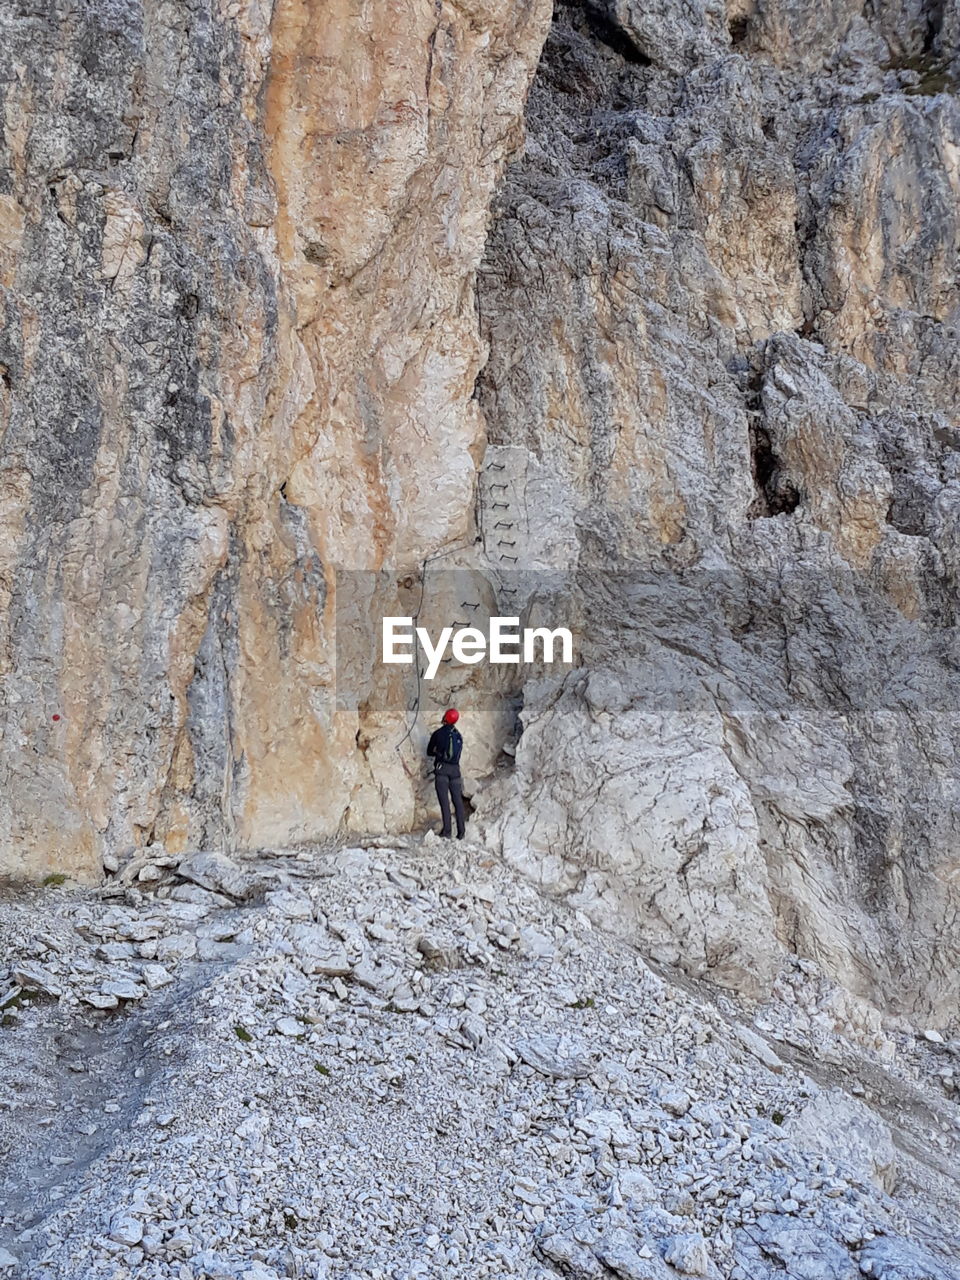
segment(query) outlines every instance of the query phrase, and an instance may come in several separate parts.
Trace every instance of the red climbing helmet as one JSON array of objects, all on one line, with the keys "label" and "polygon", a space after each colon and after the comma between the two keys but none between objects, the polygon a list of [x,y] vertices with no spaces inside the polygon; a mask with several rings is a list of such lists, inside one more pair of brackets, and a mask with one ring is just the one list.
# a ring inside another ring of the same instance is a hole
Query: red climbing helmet
[{"label": "red climbing helmet", "polygon": [[450,725],[455,724],[459,718],[459,712],[454,708],[450,708],[443,714],[443,723]]}]

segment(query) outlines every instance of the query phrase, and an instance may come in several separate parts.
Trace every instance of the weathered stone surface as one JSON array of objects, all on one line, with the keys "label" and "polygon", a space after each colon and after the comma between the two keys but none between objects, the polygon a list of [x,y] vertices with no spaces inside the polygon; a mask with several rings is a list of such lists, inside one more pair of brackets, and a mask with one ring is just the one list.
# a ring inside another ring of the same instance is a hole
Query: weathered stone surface
[{"label": "weathered stone surface", "polygon": [[[216,964],[171,961],[165,984],[140,1000],[103,994],[126,986],[131,960],[103,953],[101,937],[187,927],[184,906],[134,892],[124,907],[78,886],[55,894],[0,895],[0,990],[39,954],[55,953],[61,999],[4,1003],[0,1041],[0,1245],[18,1257],[17,1280],[82,1280],[155,1269],[163,1280],[241,1278],[253,1259],[280,1276],[440,1276],[454,1280],[579,1276],[594,1280],[856,1280],[957,1280],[956,1098],[940,1084],[948,1045],[897,1033],[883,1059],[857,1025],[853,999],[803,960],[785,964],[754,1023],[791,1049],[772,1067],[740,1042],[747,1002],[648,967],[635,948],[538,891],[528,878],[471,844],[423,838],[398,851],[303,852],[294,881],[358,964],[346,981],[308,963],[310,932],[325,951],[330,935],[265,901],[192,916],[200,946],[228,931],[240,942]],[[459,970],[426,969],[416,943],[428,921],[432,937],[465,958]],[[509,921],[519,938],[536,934],[555,942],[549,964],[502,945]],[[894,1125],[898,1177],[887,1191],[871,1175],[890,1142]],[[812,1079],[842,1059],[842,1084],[822,1091]]]},{"label": "weathered stone surface", "polygon": [[837,1090],[820,1093],[788,1122],[786,1130],[799,1146],[807,1145],[812,1149],[830,1152],[832,1157],[863,1179],[869,1179],[884,1191],[893,1192],[897,1178],[897,1155],[889,1127],[864,1105]]},{"label": "weathered stone surface", "polygon": [[543,1075],[558,1079],[576,1079],[588,1076],[594,1065],[587,1047],[571,1036],[535,1035],[521,1038],[516,1043],[515,1048],[521,1060]]},{"label": "weathered stone surface", "polygon": [[13,969],[12,976],[15,982],[22,988],[32,992],[38,992],[54,998],[58,997],[62,992],[62,985],[45,967],[35,963],[27,962],[21,964]]},{"label": "weathered stone surface", "polygon": [[880,1237],[866,1243],[860,1254],[861,1270],[878,1280],[956,1280],[958,1273],[957,1268],[934,1256],[924,1248],[909,1240],[899,1240]]},{"label": "weathered stone surface", "polygon": [[785,1275],[798,1280],[861,1280],[863,1273],[846,1248],[823,1231],[788,1216],[770,1214],[762,1216],[756,1227],[742,1233],[738,1245],[745,1267],[759,1267],[757,1274],[761,1276]]},{"label": "weathered stone surface", "polygon": [[766,991],[782,948],[810,955],[855,993],[898,1010],[948,1017],[956,1002],[957,693],[953,616],[957,558],[958,364],[956,277],[945,265],[958,243],[957,99],[948,66],[957,56],[956,24],[915,9],[834,4],[637,4],[560,4],[528,105],[526,150],[503,184],[480,278],[481,316],[491,355],[479,384],[489,441],[480,481],[483,544],[493,566],[565,570],[562,588],[532,579],[523,598],[561,596],[578,629],[583,671],[526,683],[513,779],[480,795],[482,819],[509,859],[541,883],[665,960],[757,994]]},{"label": "weathered stone surface", "polygon": [[329,975],[346,975],[350,973],[351,967],[344,946],[321,926],[310,924],[293,924],[286,932],[293,946],[295,954],[308,972]]},{"label": "weathered stone surface", "polygon": [[[0,19],[0,872],[165,867],[158,850],[287,847],[336,830],[405,831],[425,812],[419,756],[430,716],[450,696],[470,718],[468,782],[487,833],[515,866],[657,957],[759,996],[767,992],[785,952],[803,952],[860,998],[943,1022],[957,1000],[958,684],[954,616],[960,561],[958,7],[779,0],[558,0],[491,0],[379,3],[196,0],[187,24],[173,6],[14,2]],[[578,632],[580,668],[561,681],[447,667],[434,686],[374,662],[379,615],[415,613],[429,626],[561,609]],[[524,97],[547,37],[526,113],[527,146],[492,199],[523,134]]]},{"label": "weathered stone surface", "polygon": [[[472,387],[483,357],[471,284],[483,247],[490,195],[508,151],[520,140],[522,101],[550,18],[548,0],[370,6],[302,0],[237,5],[199,0],[186,23],[176,6],[16,2],[0,14],[0,61],[5,127],[0,148],[0,714],[0,870],[24,875],[55,867],[95,877],[105,856],[161,839],[171,849],[291,843],[337,829],[409,825],[414,798],[394,745],[404,730],[400,697],[363,712],[364,689],[334,706],[334,568],[413,564],[467,530],[483,429]],[[366,757],[358,736],[377,744]]]},{"label": "weathered stone surface", "polygon": [[224,855],[210,852],[199,852],[181,861],[178,867],[178,874],[202,888],[225,896],[229,899],[246,899],[263,890],[265,882],[260,876],[255,875]]}]

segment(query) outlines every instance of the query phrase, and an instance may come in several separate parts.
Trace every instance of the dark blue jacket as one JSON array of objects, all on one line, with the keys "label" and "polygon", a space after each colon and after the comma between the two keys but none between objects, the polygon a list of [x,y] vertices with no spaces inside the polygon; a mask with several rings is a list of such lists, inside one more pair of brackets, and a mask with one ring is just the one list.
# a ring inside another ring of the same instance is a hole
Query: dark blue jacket
[{"label": "dark blue jacket", "polygon": [[451,725],[444,724],[432,734],[427,747],[427,755],[434,758],[436,769],[443,764],[455,765],[458,770],[463,743],[462,735]]}]

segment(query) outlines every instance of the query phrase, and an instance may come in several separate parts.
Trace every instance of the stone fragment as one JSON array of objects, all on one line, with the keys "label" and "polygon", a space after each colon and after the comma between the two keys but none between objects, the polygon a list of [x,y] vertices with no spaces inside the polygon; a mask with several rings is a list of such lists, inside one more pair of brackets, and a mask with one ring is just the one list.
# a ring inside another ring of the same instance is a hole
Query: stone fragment
[{"label": "stone fragment", "polygon": [[713,1262],[707,1242],[699,1233],[691,1232],[674,1236],[667,1243],[663,1251],[663,1257],[666,1263],[682,1275],[701,1277],[711,1280],[721,1280],[721,1273]]},{"label": "stone fragment", "polygon": [[29,962],[21,962],[13,967],[12,974],[14,980],[23,990],[39,992],[45,995],[55,998],[61,996],[63,989],[62,984],[50,971],[40,964]]},{"label": "stone fragment", "polygon": [[553,1233],[545,1233],[537,1240],[537,1249],[550,1263],[555,1264],[560,1273],[568,1280],[604,1280],[609,1274],[607,1270],[591,1250],[587,1248],[570,1235],[557,1232]]},{"label": "stone fragment", "polygon": [[658,1098],[663,1109],[673,1116],[680,1117],[684,1116],[690,1108],[691,1102],[689,1094],[683,1089],[668,1087],[659,1090]]},{"label": "stone fragment", "polygon": [[521,1059],[540,1073],[558,1079],[573,1079],[587,1077],[593,1069],[593,1060],[586,1045],[581,1041],[567,1034],[556,1035],[547,1034],[524,1037],[516,1041],[514,1046]]},{"label": "stone fragment", "polygon": [[294,1017],[287,1016],[281,1018],[276,1021],[275,1026],[279,1034],[290,1037],[299,1037],[304,1035],[306,1031],[304,1024]]},{"label": "stone fragment", "polygon": [[131,980],[122,978],[107,981],[102,984],[101,991],[104,995],[114,997],[118,1000],[129,1001],[143,999],[147,993],[146,987]]},{"label": "stone fragment", "polygon": [[671,1280],[672,1273],[664,1264],[660,1256],[648,1242],[625,1229],[621,1228],[603,1233],[594,1248],[595,1255],[621,1280]]},{"label": "stone fragment", "polygon": [[520,928],[519,933],[520,950],[525,954],[542,959],[548,959],[553,957],[555,953],[555,947],[553,942],[546,934],[530,925]]},{"label": "stone fragment", "polygon": [[174,963],[192,958],[197,953],[197,941],[193,934],[184,932],[167,935],[158,940],[154,958],[160,963]]},{"label": "stone fragment", "polygon": [[204,1249],[194,1255],[192,1261],[197,1268],[202,1268],[201,1273],[205,1280],[238,1280],[239,1272],[241,1264],[210,1249]]},{"label": "stone fragment", "polygon": [[241,944],[228,942],[220,942],[209,938],[197,937],[197,958],[203,962],[226,963],[232,963],[244,957],[249,952],[249,948]]},{"label": "stone fragment", "polygon": [[417,939],[417,948],[425,958],[431,968],[439,970],[454,970],[463,966],[463,957],[458,947],[453,942],[448,942],[433,934],[425,933]]},{"label": "stone fragment", "polygon": [[81,1001],[94,1007],[103,1010],[118,1008],[119,1000],[117,996],[101,991],[92,991],[82,994],[80,997]]},{"label": "stone fragment", "polygon": [[199,923],[196,930],[197,941],[204,939],[220,942],[235,939],[238,933],[242,931],[242,924],[236,917],[237,913],[233,912],[231,918],[220,914],[204,920]]},{"label": "stone fragment", "polygon": [[195,1247],[193,1239],[189,1231],[184,1227],[180,1226],[175,1229],[165,1243],[165,1248],[168,1253],[184,1258],[189,1257],[193,1254]]},{"label": "stone fragment", "polygon": [[166,922],[162,916],[131,917],[126,915],[115,918],[111,924],[119,939],[139,943],[158,937],[164,929]]},{"label": "stone fragment", "polygon": [[101,276],[112,281],[117,289],[126,289],[129,285],[131,278],[146,256],[145,241],[145,224],[139,211],[126,195],[118,191],[110,191],[103,197],[106,216],[103,233],[101,264]]},{"label": "stone fragment", "polygon": [[764,1214],[745,1237],[751,1251],[756,1248],[762,1251],[759,1256],[771,1259],[789,1275],[797,1275],[806,1280],[862,1280],[863,1273],[847,1249],[816,1224],[806,1224],[788,1216]]},{"label": "stone fragment", "polygon": [[797,1144],[818,1152],[828,1151],[832,1158],[855,1174],[868,1179],[884,1191],[891,1191],[896,1184],[897,1152],[889,1126],[873,1111],[863,1103],[839,1090],[823,1090],[785,1123],[784,1130]]},{"label": "stone fragment", "polygon": [[765,1040],[753,1030],[741,1024],[733,1024],[733,1030],[748,1051],[752,1054],[767,1067],[778,1074],[782,1072],[784,1068],[783,1062],[769,1046]]},{"label": "stone fragment", "polygon": [[265,903],[280,915],[290,919],[303,920],[313,920],[313,907],[310,898],[305,894],[284,890],[269,890],[265,895]]},{"label": "stone fragment", "polygon": [[197,852],[181,860],[178,869],[178,875],[209,891],[225,895],[231,899],[244,900],[263,890],[264,882],[261,877],[242,867],[224,854],[213,852]]},{"label": "stone fragment", "polygon": [[343,976],[352,972],[344,946],[323,927],[315,924],[293,924],[286,932],[297,956],[307,972],[329,976]]},{"label": "stone fragment", "polygon": [[920,1245],[907,1239],[879,1236],[864,1243],[859,1251],[859,1260],[861,1271],[872,1280],[960,1280],[960,1268],[944,1260],[942,1256],[935,1256]]},{"label": "stone fragment", "polygon": [[123,942],[108,942],[97,948],[97,954],[102,958],[110,963],[121,963],[136,956],[136,946],[131,942],[125,941]]},{"label": "stone fragment", "polygon": [[109,1231],[110,1239],[122,1244],[133,1246],[137,1245],[142,1238],[144,1229],[141,1221],[132,1215],[121,1213],[112,1220]]},{"label": "stone fragment", "polygon": [[182,883],[175,886],[170,892],[169,901],[174,902],[195,905],[209,910],[227,908],[235,905],[235,900],[225,894],[213,891],[192,883]]},{"label": "stone fragment", "polygon": [[618,1180],[620,1193],[626,1200],[634,1200],[640,1204],[657,1203],[660,1194],[656,1186],[648,1175],[641,1170],[627,1167],[620,1171]]},{"label": "stone fragment", "polygon": [[144,984],[150,992],[156,990],[174,981],[173,977],[163,965],[147,963],[141,966],[141,976]]}]

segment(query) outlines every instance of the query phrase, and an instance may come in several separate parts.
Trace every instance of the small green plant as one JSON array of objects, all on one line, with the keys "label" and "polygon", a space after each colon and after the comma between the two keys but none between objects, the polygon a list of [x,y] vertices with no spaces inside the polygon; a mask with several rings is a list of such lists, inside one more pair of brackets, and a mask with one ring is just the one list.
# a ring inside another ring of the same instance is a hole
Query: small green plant
[{"label": "small green plant", "polygon": [[252,1042],[254,1038],[246,1028],[239,1024],[234,1026],[234,1032],[238,1039],[245,1043]]},{"label": "small green plant", "polygon": [[771,1116],[771,1119],[773,1123],[779,1126],[784,1123],[785,1117],[783,1113],[779,1111],[774,1111]]},{"label": "small green plant", "polygon": [[298,1220],[294,1214],[290,1212],[285,1212],[283,1216],[285,1227],[290,1231],[296,1230],[298,1226]]},{"label": "small green plant", "polygon": [[314,1062],[314,1069],[321,1074],[328,1077],[331,1076],[330,1070],[324,1065],[318,1062]]},{"label": "small green plant", "polygon": [[577,1010],[592,1009],[596,1007],[594,997],[587,997],[585,998],[580,998],[567,1007]]},{"label": "small green plant", "polygon": [[55,872],[47,875],[42,881],[42,885],[46,887],[60,887],[67,881],[68,877],[65,873]]}]

